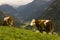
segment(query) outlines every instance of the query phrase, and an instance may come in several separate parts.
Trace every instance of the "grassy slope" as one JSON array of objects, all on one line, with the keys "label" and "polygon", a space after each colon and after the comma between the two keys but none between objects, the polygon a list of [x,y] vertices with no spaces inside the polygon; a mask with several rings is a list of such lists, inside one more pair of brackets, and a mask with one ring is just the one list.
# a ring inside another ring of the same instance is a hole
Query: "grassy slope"
[{"label": "grassy slope", "polygon": [[0,40],[60,40],[60,37],[59,36],[51,35],[44,34],[33,32],[32,31],[23,29],[11,27],[8,27],[4,26],[6,27],[0,26]]}]

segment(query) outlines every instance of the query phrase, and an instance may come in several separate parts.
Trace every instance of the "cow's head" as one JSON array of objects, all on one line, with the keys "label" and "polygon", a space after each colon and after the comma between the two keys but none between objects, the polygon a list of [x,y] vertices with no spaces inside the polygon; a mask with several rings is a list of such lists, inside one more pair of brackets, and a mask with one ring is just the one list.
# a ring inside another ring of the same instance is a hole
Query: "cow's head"
[{"label": "cow's head", "polygon": [[5,17],[4,20],[5,21],[6,21],[11,17],[7,16],[9,17]]},{"label": "cow's head", "polygon": [[35,21],[37,20],[33,19],[32,20],[30,24],[30,26],[34,26],[35,25]]}]

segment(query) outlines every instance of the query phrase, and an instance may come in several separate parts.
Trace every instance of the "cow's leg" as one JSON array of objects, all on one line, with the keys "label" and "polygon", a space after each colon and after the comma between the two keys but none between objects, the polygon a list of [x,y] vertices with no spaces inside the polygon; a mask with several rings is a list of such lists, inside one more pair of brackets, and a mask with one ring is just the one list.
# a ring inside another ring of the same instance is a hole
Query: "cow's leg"
[{"label": "cow's leg", "polygon": [[54,28],[50,29],[50,32],[49,33],[53,34]]},{"label": "cow's leg", "polygon": [[42,33],[43,33],[43,30],[41,29],[38,30]]},{"label": "cow's leg", "polygon": [[46,27],[46,31],[48,35],[49,33],[52,34],[53,34],[54,28],[53,29],[51,25],[47,25]]},{"label": "cow's leg", "polygon": [[3,23],[3,26],[7,26],[7,22],[5,20]]},{"label": "cow's leg", "polygon": [[38,30],[42,33],[43,33],[42,27],[37,27]]},{"label": "cow's leg", "polygon": [[50,24],[49,28],[50,26],[49,33],[53,34],[54,28],[52,25],[52,23],[50,23]]}]

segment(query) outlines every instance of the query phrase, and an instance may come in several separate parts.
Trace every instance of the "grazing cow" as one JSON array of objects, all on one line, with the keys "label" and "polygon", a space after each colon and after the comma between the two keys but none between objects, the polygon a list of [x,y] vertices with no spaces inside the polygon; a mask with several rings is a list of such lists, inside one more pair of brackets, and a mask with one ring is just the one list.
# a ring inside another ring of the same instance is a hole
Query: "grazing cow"
[{"label": "grazing cow", "polygon": [[36,25],[37,29],[42,33],[45,31],[47,33],[53,33],[54,29],[53,25],[52,20],[36,20],[34,19],[32,20],[30,25],[32,26]]},{"label": "grazing cow", "polygon": [[3,25],[4,26],[13,26],[13,18],[9,16],[5,17],[4,16]]}]

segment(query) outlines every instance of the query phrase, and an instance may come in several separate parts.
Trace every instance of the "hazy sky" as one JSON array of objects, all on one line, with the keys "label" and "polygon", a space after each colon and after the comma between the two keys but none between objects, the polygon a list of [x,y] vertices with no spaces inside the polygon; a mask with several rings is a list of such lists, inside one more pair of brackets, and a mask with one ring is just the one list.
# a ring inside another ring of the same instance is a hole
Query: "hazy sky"
[{"label": "hazy sky", "polygon": [[15,5],[15,6],[24,5],[29,3],[33,1],[34,0],[0,0],[0,5],[4,4]]},{"label": "hazy sky", "polygon": [[[0,0],[0,5],[5,4],[7,4],[18,7],[18,6],[23,5],[25,5],[35,0]],[[52,0],[41,0],[47,2]]]}]

